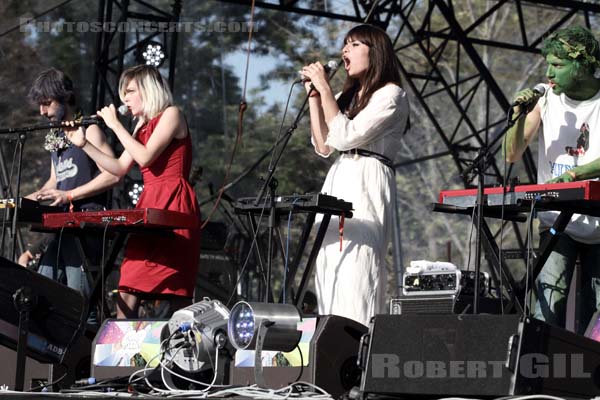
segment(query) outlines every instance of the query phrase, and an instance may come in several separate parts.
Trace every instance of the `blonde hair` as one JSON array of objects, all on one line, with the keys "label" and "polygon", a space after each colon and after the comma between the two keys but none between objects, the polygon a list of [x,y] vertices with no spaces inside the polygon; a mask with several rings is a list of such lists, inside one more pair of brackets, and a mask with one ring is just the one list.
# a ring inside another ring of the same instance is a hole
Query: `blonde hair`
[{"label": "blonde hair", "polygon": [[122,74],[119,83],[119,95],[122,102],[124,102],[127,86],[133,79],[137,83],[143,105],[143,114],[141,118],[145,121],[152,119],[174,103],[172,94],[167,82],[155,67],[144,65],[139,65],[125,70]]}]

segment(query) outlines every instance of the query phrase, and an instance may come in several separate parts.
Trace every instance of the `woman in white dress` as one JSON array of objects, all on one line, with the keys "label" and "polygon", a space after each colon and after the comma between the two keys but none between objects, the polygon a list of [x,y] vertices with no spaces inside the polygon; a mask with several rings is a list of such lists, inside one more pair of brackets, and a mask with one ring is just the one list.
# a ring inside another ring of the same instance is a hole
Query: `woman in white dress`
[{"label": "woman in white dress", "polygon": [[316,262],[316,285],[319,313],[341,315],[368,326],[370,318],[382,311],[385,305],[386,283],[385,257],[391,236],[395,203],[395,176],[393,164],[408,117],[408,101],[401,84],[399,62],[395,55],[391,41],[384,31],[371,25],[359,25],[348,32],[344,40],[342,55],[347,76],[342,93],[335,98],[323,65],[318,62],[305,66],[301,71],[307,80],[305,87],[310,94],[309,100],[312,140],[316,153],[327,158],[336,150],[341,154],[329,170],[322,192],[353,203],[354,217],[346,220],[341,244],[338,224],[331,223]]}]

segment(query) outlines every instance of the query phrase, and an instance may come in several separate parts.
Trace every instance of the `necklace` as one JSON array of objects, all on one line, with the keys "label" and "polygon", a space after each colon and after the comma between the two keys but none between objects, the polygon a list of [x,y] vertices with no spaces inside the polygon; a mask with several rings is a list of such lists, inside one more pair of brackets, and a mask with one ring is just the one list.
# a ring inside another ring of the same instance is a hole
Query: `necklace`
[{"label": "necklace", "polygon": [[[72,144],[66,136],[63,130],[58,128],[53,128],[46,134],[44,144],[44,149],[50,152],[57,152],[57,151],[69,148]],[[82,117],[80,110],[74,114],[73,119],[76,120]]]}]

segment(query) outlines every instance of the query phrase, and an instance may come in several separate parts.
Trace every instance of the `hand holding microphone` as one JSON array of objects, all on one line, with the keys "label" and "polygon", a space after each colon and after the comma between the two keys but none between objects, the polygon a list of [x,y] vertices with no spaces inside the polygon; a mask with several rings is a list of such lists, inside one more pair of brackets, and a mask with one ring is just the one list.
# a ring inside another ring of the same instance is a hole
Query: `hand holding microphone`
[{"label": "hand holding microphone", "polygon": [[530,112],[535,106],[540,97],[542,97],[545,93],[546,89],[544,85],[540,83],[536,85],[533,89],[525,89],[517,93],[513,102],[512,107],[520,107],[515,111],[526,113]]},{"label": "hand holding microphone", "polygon": [[338,62],[331,60],[325,66],[319,62],[316,62],[303,67],[299,72],[301,76],[295,83],[304,82],[307,92],[312,97],[317,95],[328,88],[329,88],[329,73],[336,70],[338,66]]},{"label": "hand holding microphone", "polygon": [[[72,121],[62,121],[61,125],[65,127],[77,127],[81,126],[86,127],[90,125],[103,123],[103,118],[98,115],[92,115],[90,116],[84,116]],[[129,113],[129,108],[125,105],[121,105],[118,109],[119,114],[126,117]]]},{"label": "hand holding microphone", "polygon": [[[103,107],[101,110],[97,111],[95,118],[100,119],[105,123],[107,127],[114,130],[115,126],[120,123],[117,116],[117,110],[113,104]],[[128,109],[126,105],[121,105],[118,109],[119,114],[123,115],[127,115]]]},{"label": "hand holding microphone", "polygon": [[[332,71],[336,70],[338,67],[338,62],[333,60],[329,60],[326,65],[322,65],[323,69],[324,70],[326,74],[328,74]],[[310,78],[304,75],[303,71],[305,67],[303,69],[297,72],[301,76],[293,82],[297,83],[310,81]],[[321,64],[317,62],[313,64]]]},{"label": "hand holding microphone", "polygon": [[[105,107],[95,115],[83,117],[76,121],[64,121],[63,124],[65,133],[70,142],[74,145],[80,148],[84,147],[87,142],[85,135],[85,131],[84,127],[102,122],[104,122],[109,128],[113,129],[116,120],[118,122],[114,105],[112,105]],[[118,109],[119,114],[124,116],[128,114],[129,111],[127,106],[121,105]],[[69,127],[73,128],[78,127],[78,129],[69,129]]]}]

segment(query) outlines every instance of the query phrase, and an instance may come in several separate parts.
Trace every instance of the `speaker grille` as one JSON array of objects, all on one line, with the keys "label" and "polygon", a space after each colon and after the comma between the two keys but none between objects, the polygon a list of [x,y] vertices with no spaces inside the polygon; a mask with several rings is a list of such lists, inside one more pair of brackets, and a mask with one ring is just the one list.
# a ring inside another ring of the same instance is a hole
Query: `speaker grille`
[{"label": "speaker grille", "polygon": [[452,314],[454,310],[455,299],[455,295],[448,295],[444,296],[412,297],[394,298],[390,300],[390,309],[389,313],[393,315],[410,314]]}]

